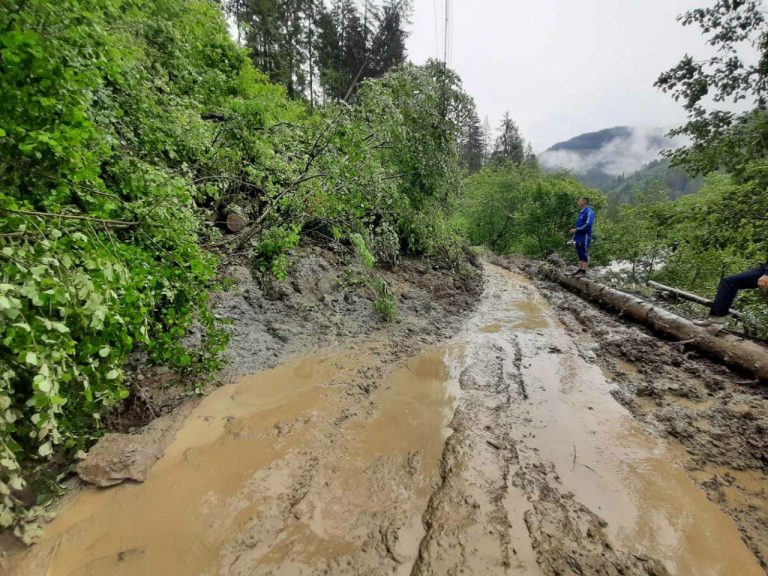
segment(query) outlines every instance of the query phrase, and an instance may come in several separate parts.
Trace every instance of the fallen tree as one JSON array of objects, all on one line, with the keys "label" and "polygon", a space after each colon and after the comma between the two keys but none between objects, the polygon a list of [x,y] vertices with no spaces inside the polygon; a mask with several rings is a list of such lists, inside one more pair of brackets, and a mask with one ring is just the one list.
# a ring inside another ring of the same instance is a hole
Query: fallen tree
[{"label": "fallen tree", "polygon": [[713,335],[689,320],[647,302],[635,296],[609,287],[587,278],[576,278],[565,275],[553,267],[543,266],[538,269],[538,275],[555,282],[575,293],[589,300],[618,311],[622,315],[643,323],[659,333],[683,342],[701,351],[711,355],[734,367],[747,371],[763,382],[768,382],[768,348],[756,342],[727,333]]},{"label": "fallen tree", "polygon": [[[647,284],[655,289],[663,292],[667,292],[683,299],[709,307],[713,306],[714,302],[698,295],[688,292],[653,281],[648,280]],[[730,308],[729,313],[736,318],[740,319],[744,316],[739,312]]]}]

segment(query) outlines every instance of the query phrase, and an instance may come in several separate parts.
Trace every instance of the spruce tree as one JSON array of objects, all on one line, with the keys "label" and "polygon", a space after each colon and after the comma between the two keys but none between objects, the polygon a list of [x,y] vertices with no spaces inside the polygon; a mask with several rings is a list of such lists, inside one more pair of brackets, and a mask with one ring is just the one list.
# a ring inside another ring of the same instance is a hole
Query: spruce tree
[{"label": "spruce tree", "polygon": [[525,160],[525,144],[517,125],[510,116],[509,112],[505,112],[496,142],[492,156],[495,161],[504,162],[511,162],[517,164],[522,164]]},{"label": "spruce tree", "polygon": [[470,173],[475,173],[481,169],[485,160],[485,146],[483,138],[483,133],[479,118],[476,112],[473,112],[470,117],[465,132],[461,147],[462,160]]}]

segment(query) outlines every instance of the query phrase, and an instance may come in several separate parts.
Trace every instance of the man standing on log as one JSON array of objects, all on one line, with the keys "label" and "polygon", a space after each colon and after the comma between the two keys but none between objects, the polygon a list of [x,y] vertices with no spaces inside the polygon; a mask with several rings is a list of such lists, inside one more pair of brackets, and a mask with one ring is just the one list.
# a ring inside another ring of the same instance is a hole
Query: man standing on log
[{"label": "man standing on log", "polygon": [[720,282],[716,296],[707,319],[695,322],[695,324],[708,328],[708,332],[716,334],[724,327],[731,305],[736,297],[739,290],[759,288],[768,293],[768,262],[754,269],[730,276],[724,277]]},{"label": "man standing on log", "polygon": [[588,269],[589,263],[589,246],[592,240],[592,231],[595,220],[595,213],[589,204],[589,197],[581,197],[578,201],[579,213],[575,228],[572,228],[569,232],[573,237],[579,262],[577,270],[571,275],[575,277],[585,275]]}]

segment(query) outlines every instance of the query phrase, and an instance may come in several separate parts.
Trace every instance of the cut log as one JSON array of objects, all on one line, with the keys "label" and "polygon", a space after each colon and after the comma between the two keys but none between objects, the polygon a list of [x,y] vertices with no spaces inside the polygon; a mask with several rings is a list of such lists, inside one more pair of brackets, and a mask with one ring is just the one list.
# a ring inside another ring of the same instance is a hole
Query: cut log
[{"label": "cut log", "polygon": [[687,319],[644,301],[636,296],[619,291],[586,278],[576,278],[565,275],[553,268],[539,268],[539,274],[547,279],[555,282],[586,299],[616,310],[621,314],[646,325],[665,336],[682,341],[734,367],[748,372],[763,382],[768,382],[768,346],[727,333],[712,335]]},{"label": "cut log", "polygon": [[248,221],[245,217],[240,214],[235,212],[232,212],[227,215],[226,224],[227,229],[231,232],[236,233],[241,231],[248,225]]},{"label": "cut log", "polygon": [[[713,305],[712,301],[698,295],[652,281],[648,281],[647,284],[652,287],[658,290],[674,294],[681,298],[709,307]],[[732,309],[728,313],[737,318],[742,318],[742,313]]]}]

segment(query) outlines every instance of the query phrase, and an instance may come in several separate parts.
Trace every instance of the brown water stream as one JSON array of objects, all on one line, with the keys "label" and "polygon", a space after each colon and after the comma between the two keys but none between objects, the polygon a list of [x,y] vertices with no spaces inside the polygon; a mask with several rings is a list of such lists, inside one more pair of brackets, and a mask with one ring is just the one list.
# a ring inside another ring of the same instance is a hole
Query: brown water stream
[{"label": "brown water stream", "polygon": [[[454,342],[392,366],[382,359],[375,342],[362,343],[350,349],[320,352],[216,390],[196,408],[145,482],[106,489],[85,488],[65,502],[40,543],[15,559],[14,575],[335,574],[443,573],[439,567],[463,566],[466,573],[539,573],[536,558],[528,528],[538,498],[531,471],[554,465],[556,487],[605,521],[611,546],[659,559],[671,573],[683,575],[764,575],[732,521],[696,487],[682,466],[686,456],[678,445],[649,434],[610,396],[611,385],[598,368],[579,357],[574,335],[567,333],[534,287],[523,277],[489,266],[484,301]],[[460,414],[465,414],[467,444],[446,447],[446,438],[462,431]],[[360,392],[358,386],[380,382],[370,394]],[[515,459],[503,456],[513,444]]]}]

